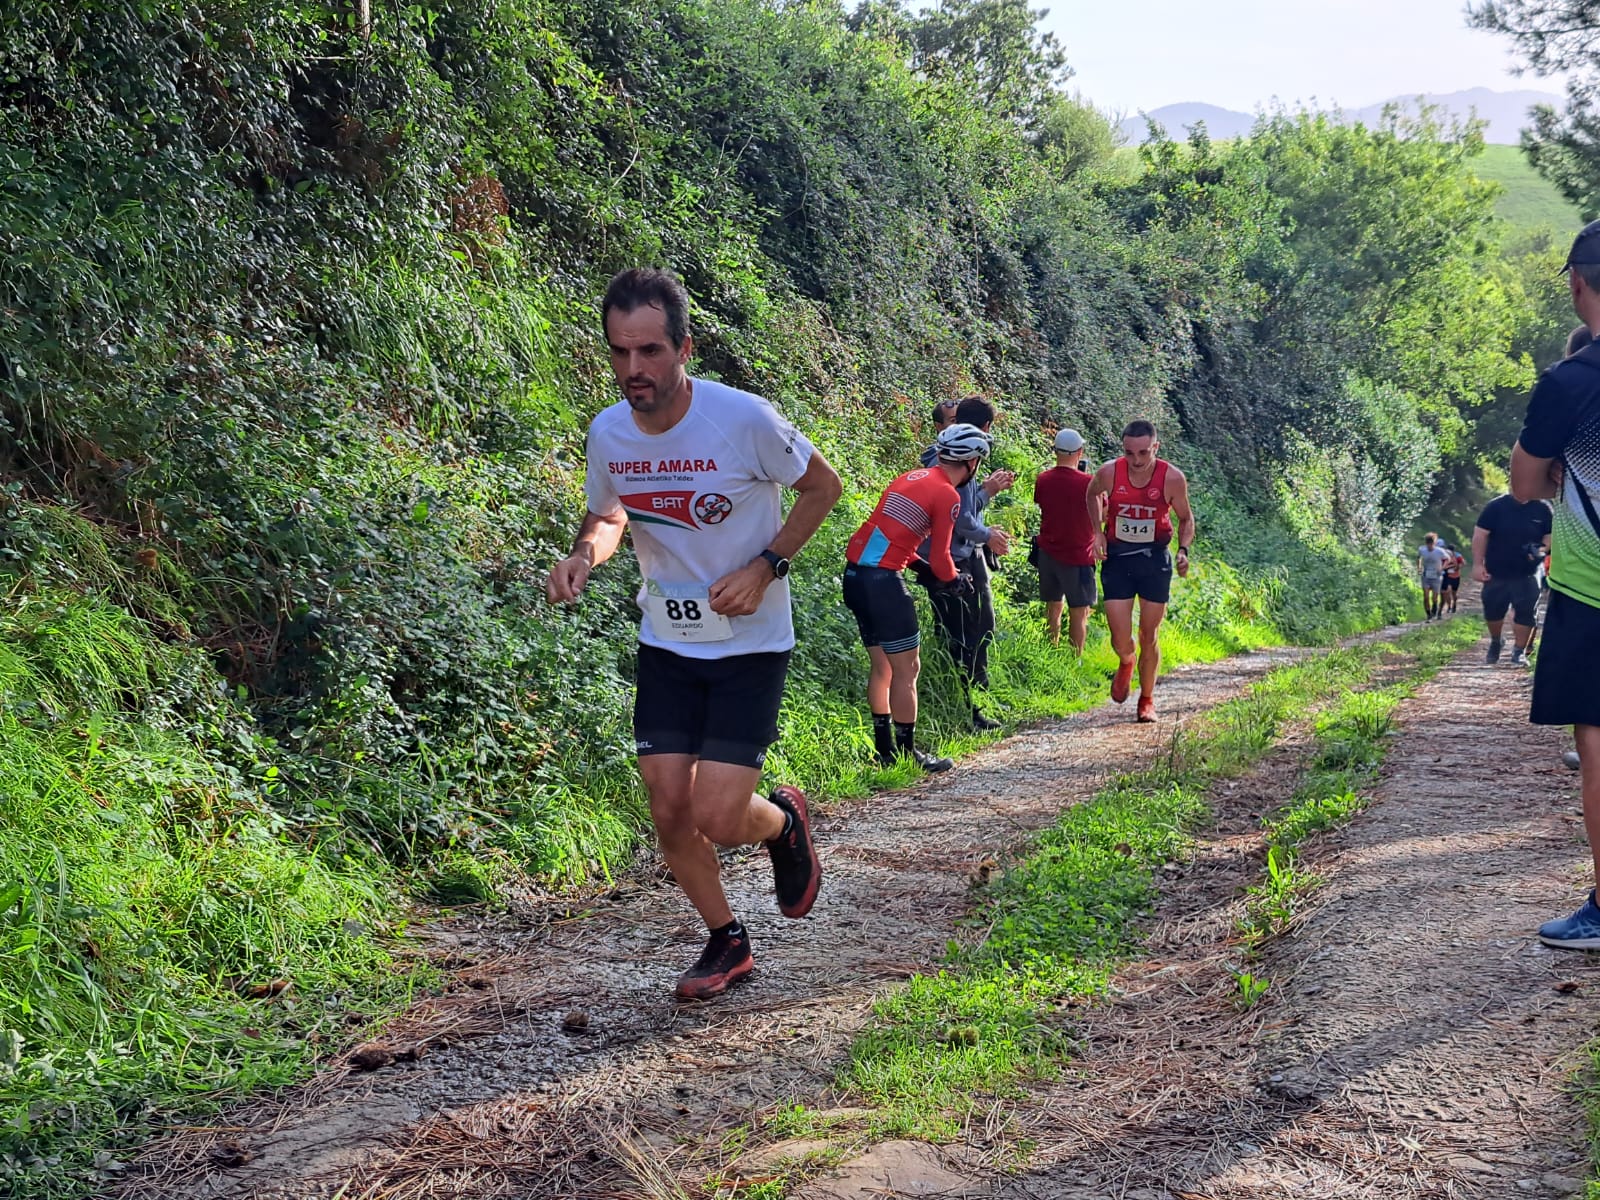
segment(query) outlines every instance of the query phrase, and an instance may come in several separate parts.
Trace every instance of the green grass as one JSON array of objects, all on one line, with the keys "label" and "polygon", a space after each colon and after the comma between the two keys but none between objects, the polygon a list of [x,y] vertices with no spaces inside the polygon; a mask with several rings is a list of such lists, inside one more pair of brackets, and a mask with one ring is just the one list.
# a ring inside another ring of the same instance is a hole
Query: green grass
[{"label": "green grass", "polygon": [[1396,648],[1415,657],[1415,665],[1403,681],[1370,691],[1353,691],[1316,716],[1309,765],[1290,802],[1263,819],[1269,849],[1262,879],[1250,888],[1240,928],[1249,955],[1255,955],[1266,941],[1287,931],[1303,899],[1320,885],[1320,878],[1298,867],[1299,847],[1307,838],[1346,823],[1370,801],[1364,790],[1372,782],[1387,752],[1395,708],[1460,651],[1479,639],[1480,628],[1471,620],[1457,620],[1415,631],[1398,640]]},{"label": "green grass", "polygon": [[225,1092],[282,1085],[300,1076],[314,1057],[404,1002],[419,978],[393,960],[376,938],[394,921],[393,894],[381,867],[321,855],[281,836],[281,820],[262,808],[243,776],[222,771],[167,725],[179,716],[152,703],[152,694],[194,666],[184,656],[145,641],[125,613],[65,595],[13,596],[0,614],[0,992],[0,1180],[17,1196],[77,1196],[92,1186],[91,1156],[130,1145],[162,1122],[203,1113]]},{"label": "green grass", "polygon": [[1486,145],[1481,156],[1471,161],[1471,170],[1481,179],[1500,184],[1504,190],[1496,202],[1496,212],[1520,235],[1546,228],[1569,234],[1582,226],[1585,219],[1581,210],[1563,197],[1555,186],[1534,170],[1518,146]]}]

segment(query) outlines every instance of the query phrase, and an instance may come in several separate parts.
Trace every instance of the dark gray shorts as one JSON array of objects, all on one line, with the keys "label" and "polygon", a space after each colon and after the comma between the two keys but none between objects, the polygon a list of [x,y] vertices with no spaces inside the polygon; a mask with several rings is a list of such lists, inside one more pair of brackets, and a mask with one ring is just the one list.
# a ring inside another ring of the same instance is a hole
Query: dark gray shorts
[{"label": "dark gray shorts", "polygon": [[1038,557],[1038,567],[1040,578],[1040,599],[1046,603],[1064,600],[1069,607],[1091,607],[1098,599],[1095,570],[1092,565],[1078,566],[1061,563],[1041,548]]},{"label": "dark gray shorts", "polygon": [[1508,610],[1512,610],[1514,623],[1526,627],[1534,626],[1539,592],[1539,585],[1532,575],[1520,577],[1494,577],[1482,587],[1482,600],[1485,618],[1491,622],[1504,620]]}]

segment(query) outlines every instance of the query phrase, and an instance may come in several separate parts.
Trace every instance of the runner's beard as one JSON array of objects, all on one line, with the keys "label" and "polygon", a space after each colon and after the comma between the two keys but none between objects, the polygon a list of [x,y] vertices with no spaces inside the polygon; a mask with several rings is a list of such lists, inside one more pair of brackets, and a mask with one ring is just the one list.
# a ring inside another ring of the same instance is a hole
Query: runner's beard
[{"label": "runner's beard", "polygon": [[[623,388],[625,398],[634,411],[649,413],[657,410],[661,405],[659,388],[651,381],[637,384],[630,382]],[[646,389],[641,392],[640,388]]]},{"label": "runner's beard", "polygon": [[[669,384],[664,386],[662,382],[648,379],[626,381],[622,389],[626,400],[634,412],[647,413],[654,413],[668,406],[679,390],[678,386]],[[637,391],[642,388],[646,389],[642,394]]]}]

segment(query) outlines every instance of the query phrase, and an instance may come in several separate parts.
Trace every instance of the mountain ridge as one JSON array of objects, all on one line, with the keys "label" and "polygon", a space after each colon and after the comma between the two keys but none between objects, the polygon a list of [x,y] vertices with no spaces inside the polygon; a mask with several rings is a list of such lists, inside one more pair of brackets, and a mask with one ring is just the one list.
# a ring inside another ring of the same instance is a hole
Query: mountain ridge
[{"label": "mountain ridge", "polygon": [[[1347,110],[1332,107],[1319,110],[1339,113],[1350,123],[1374,124],[1388,104],[1399,104],[1414,109],[1419,99],[1464,119],[1474,113],[1487,122],[1484,138],[1490,144],[1518,144],[1521,130],[1528,122],[1528,109],[1539,103],[1561,104],[1562,97],[1555,93],[1529,89],[1500,92],[1482,86],[1448,93],[1424,93],[1396,96],[1381,102]],[[1137,145],[1147,140],[1147,117],[1162,125],[1171,137],[1184,137],[1192,126],[1203,121],[1210,136],[1221,140],[1247,135],[1259,115],[1196,101],[1160,106],[1122,120],[1118,125],[1129,144]]]}]

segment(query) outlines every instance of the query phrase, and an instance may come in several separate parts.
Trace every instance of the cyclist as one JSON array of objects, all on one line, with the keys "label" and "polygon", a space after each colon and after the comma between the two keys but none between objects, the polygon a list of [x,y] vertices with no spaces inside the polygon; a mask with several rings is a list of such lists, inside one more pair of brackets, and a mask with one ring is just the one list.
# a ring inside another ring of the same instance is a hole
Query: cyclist
[{"label": "cyclist", "polygon": [[[991,447],[988,437],[972,425],[948,424],[935,439],[935,465],[902,474],[883,491],[872,513],[848,542],[843,583],[844,601],[854,615],[872,663],[867,688],[878,760],[886,765],[904,753],[927,771],[949,770],[951,759],[934,757],[915,748],[914,739],[918,705],[917,681],[920,668],[920,629],[916,608],[901,572],[914,563],[931,576],[928,586],[936,592],[973,588],[971,576],[958,571],[950,550],[952,530],[960,509],[958,487],[971,479]],[[926,537],[930,554],[925,563],[918,559],[917,548]]]}]

